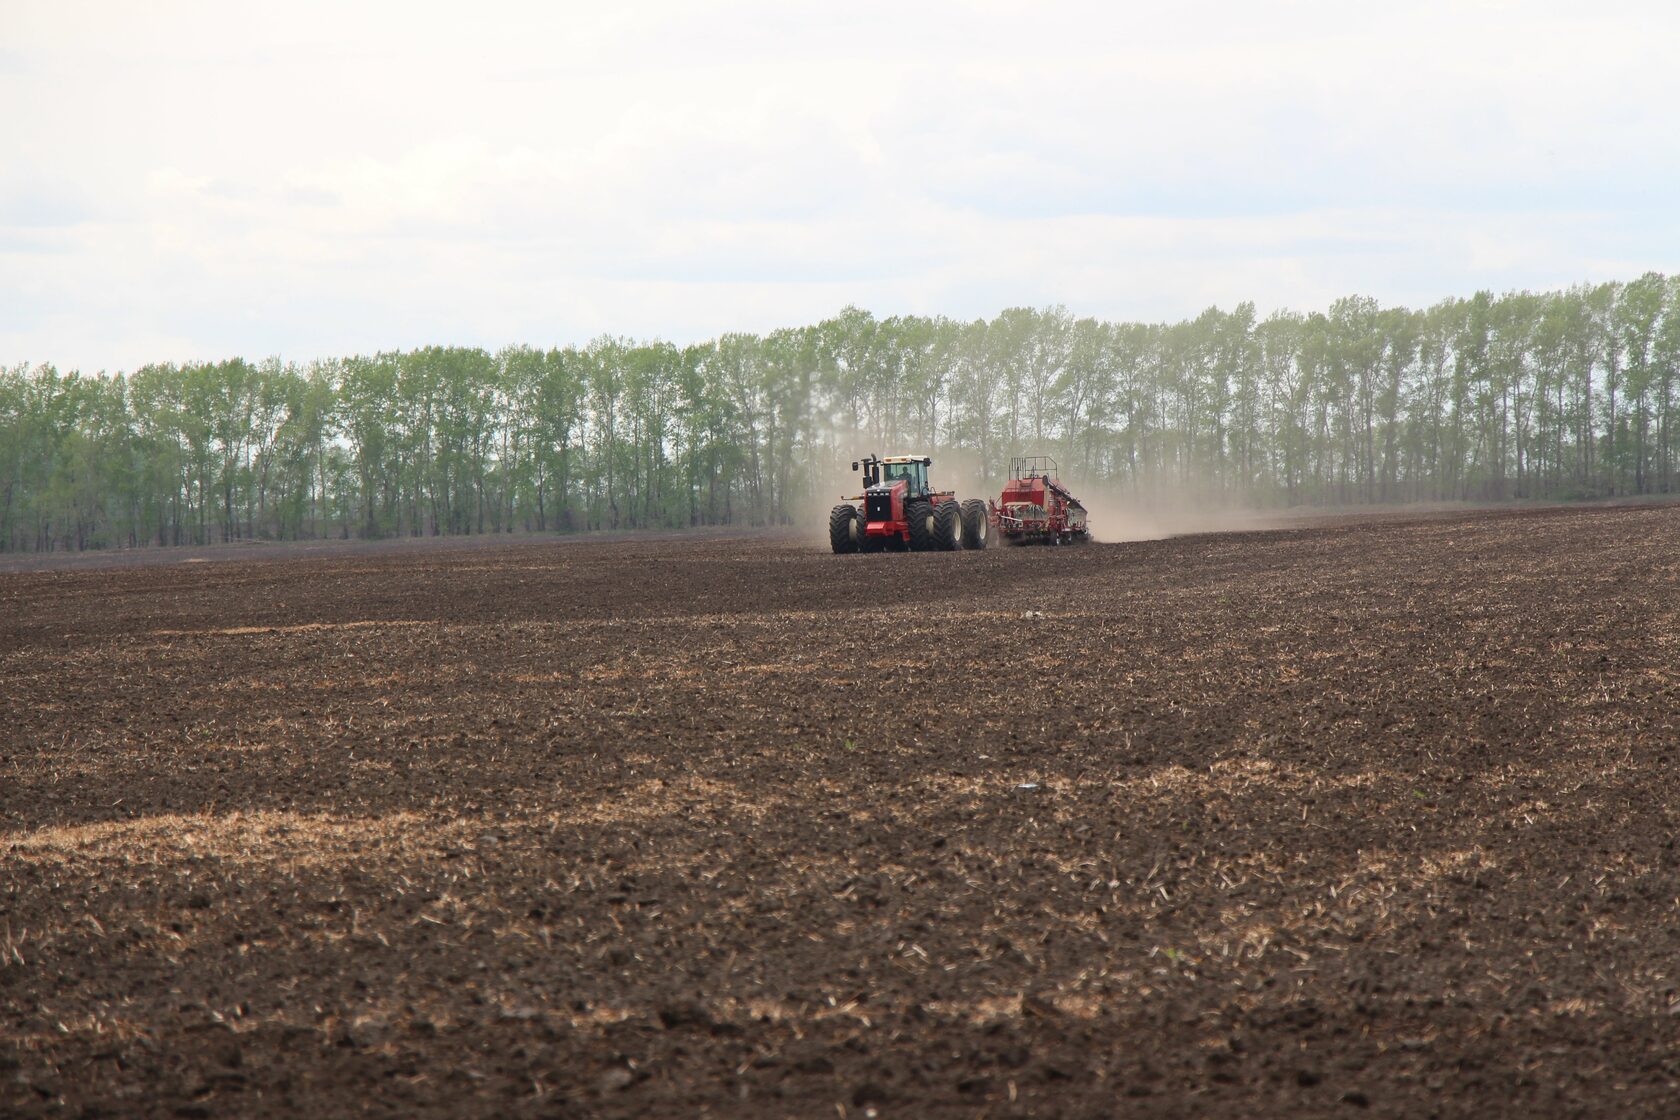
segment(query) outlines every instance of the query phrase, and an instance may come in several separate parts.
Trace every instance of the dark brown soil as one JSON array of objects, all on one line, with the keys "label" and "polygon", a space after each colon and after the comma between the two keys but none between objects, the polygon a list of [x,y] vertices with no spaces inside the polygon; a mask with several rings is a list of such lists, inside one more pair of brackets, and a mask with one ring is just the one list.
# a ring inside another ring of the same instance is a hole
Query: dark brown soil
[{"label": "dark brown soil", "polygon": [[836,557],[789,538],[500,544],[0,575],[0,1115],[193,1116],[1673,1116],[1680,1102],[1680,507],[1434,515],[1069,549]]}]

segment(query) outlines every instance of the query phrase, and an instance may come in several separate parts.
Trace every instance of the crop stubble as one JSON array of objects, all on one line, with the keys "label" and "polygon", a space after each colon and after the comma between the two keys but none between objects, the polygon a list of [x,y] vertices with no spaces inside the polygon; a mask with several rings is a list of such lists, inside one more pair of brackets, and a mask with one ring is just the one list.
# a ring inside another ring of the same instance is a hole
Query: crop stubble
[{"label": "crop stubble", "polygon": [[1680,1094],[1680,890],[1673,765],[1680,741],[1680,507],[1390,516],[1081,549],[835,557],[777,536],[455,546],[0,574],[0,1114],[189,1116],[294,1114],[864,1116],[1672,1114]]}]

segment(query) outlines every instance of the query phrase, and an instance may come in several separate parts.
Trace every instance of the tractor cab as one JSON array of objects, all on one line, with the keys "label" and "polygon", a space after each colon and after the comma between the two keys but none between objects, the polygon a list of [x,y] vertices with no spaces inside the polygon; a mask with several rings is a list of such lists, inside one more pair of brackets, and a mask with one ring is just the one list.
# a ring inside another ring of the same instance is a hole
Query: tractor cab
[{"label": "tractor cab", "polygon": [[893,457],[881,460],[882,482],[887,485],[903,480],[907,483],[907,499],[925,496],[928,492],[927,469],[930,461],[926,458]]},{"label": "tractor cab", "polygon": [[895,456],[883,457],[871,456],[852,464],[854,470],[861,470],[866,491],[890,491],[900,480],[906,483],[905,500],[926,497],[929,491],[927,470],[932,458],[924,456]]}]

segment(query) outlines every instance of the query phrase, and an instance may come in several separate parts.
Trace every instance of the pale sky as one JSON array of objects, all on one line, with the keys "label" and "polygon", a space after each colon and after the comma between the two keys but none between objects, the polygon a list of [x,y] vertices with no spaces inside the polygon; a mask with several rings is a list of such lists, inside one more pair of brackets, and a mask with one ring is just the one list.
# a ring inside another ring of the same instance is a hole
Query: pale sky
[{"label": "pale sky", "polygon": [[302,359],[426,345],[578,344],[603,333],[683,341],[815,322],[851,303],[877,312],[989,317],[1007,306],[1064,304],[1076,314],[1124,320],[1179,320],[1213,304],[1313,310],[1354,292],[1413,307],[1481,289],[1548,288],[1680,267],[1680,3],[1263,3],[797,3],[793,2],[118,4],[0,0],[0,362],[114,371],[156,361],[242,356]]}]

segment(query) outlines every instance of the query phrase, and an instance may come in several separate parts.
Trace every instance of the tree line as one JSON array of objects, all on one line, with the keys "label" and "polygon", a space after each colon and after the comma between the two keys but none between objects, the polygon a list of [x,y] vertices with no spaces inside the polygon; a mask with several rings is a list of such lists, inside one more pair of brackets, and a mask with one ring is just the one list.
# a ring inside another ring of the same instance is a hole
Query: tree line
[{"label": "tree line", "polygon": [[788,524],[832,489],[837,472],[864,451],[924,451],[982,464],[985,486],[996,487],[1011,454],[1053,453],[1075,487],[1254,506],[1576,498],[1673,493],[1680,459],[1680,420],[1674,402],[1680,365],[1680,280],[1652,272],[1630,282],[1450,299],[1417,311],[1348,296],[1323,312],[1258,315],[1250,302],[1169,325],[1077,318],[1061,307],[1008,309],[989,321],[907,316],[880,319],[852,307],[819,324],[684,346],[604,337],[582,347],[434,348],[296,363],[273,359],[149,365],[117,375],[64,373],[50,366],[0,368],[0,551],[179,545],[241,540]]}]

